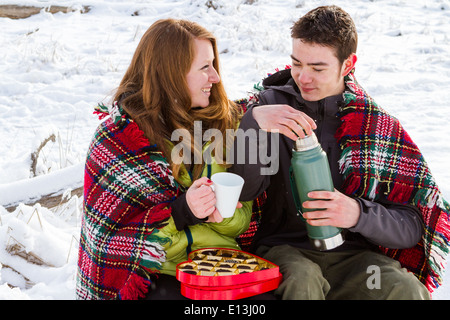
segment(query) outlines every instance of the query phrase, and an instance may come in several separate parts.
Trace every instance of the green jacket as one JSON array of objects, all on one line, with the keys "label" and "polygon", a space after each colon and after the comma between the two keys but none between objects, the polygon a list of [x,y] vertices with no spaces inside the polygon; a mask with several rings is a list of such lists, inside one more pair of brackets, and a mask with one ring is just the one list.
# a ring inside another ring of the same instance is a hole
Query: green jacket
[{"label": "green jacket", "polygon": [[[239,249],[236,238],[248,229],[252,213],[252,205],[253,201],[242,202],[242,208],[236,210],[233,217],[224,219],[221,223],[203,223],[192,225],[184,230],[177,230],[173,217],[170,217],[166,226],[159,230],[157,236],[171,239],[168,243],[163,246],[166,253],[166,260],[162,265],[161,273],[175,276],[176,272],[176,265],[187,260],[188,253],[194,250],[207,247],[221,247],[226,248]],[[187,189],[193,182],[183,165],[181,170],[181,180],[183,186]],[[224,167],[217,164],[213,157],[213,162],[210,166],[211,174],[226,171]],[[208,170],[206,166],[201,176],[208,176]],[[205,151],[208,145],[203,147]]]}]

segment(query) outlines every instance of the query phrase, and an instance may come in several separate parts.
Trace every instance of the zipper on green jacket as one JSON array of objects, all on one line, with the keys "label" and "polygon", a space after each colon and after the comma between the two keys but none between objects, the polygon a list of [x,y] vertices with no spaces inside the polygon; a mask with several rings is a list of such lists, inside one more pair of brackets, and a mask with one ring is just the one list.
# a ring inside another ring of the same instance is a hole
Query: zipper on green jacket
[{"label": "zipper on green jacket", "polygon": [[[188,243],[186,248],[186,252],[188,256],[189,254],[192,250],[193,239],[192,234],[188,226],[184,229],[187,239]],[[208,179],[211,179],[212,168],[210,163],[207,166],[207,175]],[[188,172],[192,181],[192,174],[189,169]]]}]

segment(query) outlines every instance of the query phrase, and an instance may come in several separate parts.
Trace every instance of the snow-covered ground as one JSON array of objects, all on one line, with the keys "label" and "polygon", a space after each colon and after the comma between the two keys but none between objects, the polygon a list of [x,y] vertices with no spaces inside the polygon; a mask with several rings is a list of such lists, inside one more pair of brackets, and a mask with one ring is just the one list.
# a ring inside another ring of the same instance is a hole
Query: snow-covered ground
[{"label": "snow-covered ground", "polygon": [[[0,170],[0,299],[74,299],[75,277],[80,221],[80,198],[71,195],[71,190],[82,185],[83,164],[89,142],[99,121],[92,113],[94,105],[101,101],[108,102],[112,91],[117,87],[144,32],[157,19],[170,17],[194,20],[211,30],[217,36],[221,59],[222,78],[231,99],[240,98],[267,74],[290,63],[291,44],[290,27],[295,20],[314,7],[327,4],[338,4],[353,16],[359,33],[359,43],[356,75],[359,81],[380,105],[398,117],[424,154],[446,199],[450,201],[450,149],[447,145],[450,130],[450,0],[337,0],[333,1],[305,0],[205,0],[157,1],[97,0],[73,1],[5,0],[0,4],[15,4],[40,6],[67,5],[76,8],[91,6],[90,12],[83,14],[79,12],[51,14],[44,12],[26,19],[16,20],[0,17]],[[6,207],[56,191],[62,192],[69,201],[51,210],[38,204],[32,207],[21,204],[12,214],[6,211]],[[433,299],[450,299],[450,277],[447,273],[445,284],[435,292]],[[21,256],[8,253],[6,249],[28,252],[28,261]],[[47,139],[33,167],[31,157]]]}]

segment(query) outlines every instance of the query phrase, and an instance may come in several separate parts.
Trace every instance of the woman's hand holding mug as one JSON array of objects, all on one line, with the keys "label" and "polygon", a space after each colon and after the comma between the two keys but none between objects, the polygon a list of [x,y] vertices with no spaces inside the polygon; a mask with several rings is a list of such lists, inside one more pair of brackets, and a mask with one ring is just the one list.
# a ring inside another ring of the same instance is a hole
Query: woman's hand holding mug
[{"label": "woman's hand holding mug", "polygon": [[233,215],[236,208],[241,208],[242,204],[238,200],[243,184],[243,179],[235,174],[223,172],[224,173],[218,173],[212,176],[211,180],[205,177],[195,180],[187,192],[186,199],[188,205],[195,216],[200,219],[208,218],[207,222],[221,222],[224,217],[230,217]]}]

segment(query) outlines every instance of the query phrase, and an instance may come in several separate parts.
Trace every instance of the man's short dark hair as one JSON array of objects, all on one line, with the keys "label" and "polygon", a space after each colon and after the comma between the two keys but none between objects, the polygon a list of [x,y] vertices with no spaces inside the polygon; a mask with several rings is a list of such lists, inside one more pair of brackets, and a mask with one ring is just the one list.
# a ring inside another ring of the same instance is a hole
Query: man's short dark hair
[{"label": "man's short dark hair", "polygon": [[313,43],[327,46],[335,49],[338,60],[342,63],[353,53],[356,53],[358,37],[355,25],[349,14],[336,5],[330,6],[322,6],[312,10],[298,20],[293,26],[291,30],[291,37],[295,39],[300,39],[307,43]]}]

